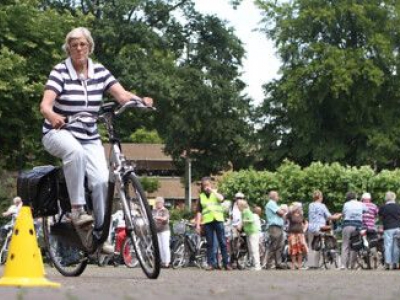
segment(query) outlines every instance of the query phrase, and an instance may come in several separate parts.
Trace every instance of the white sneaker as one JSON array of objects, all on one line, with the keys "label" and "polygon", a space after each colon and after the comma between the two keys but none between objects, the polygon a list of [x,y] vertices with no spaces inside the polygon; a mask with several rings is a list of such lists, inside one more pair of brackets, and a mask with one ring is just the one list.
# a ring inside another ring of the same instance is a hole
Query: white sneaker
[{"label": "white sneaker", "polygon": [[104,242],[101,248],[101,253],[106,254],[114,254],[114,247],[108,242]]},{"label": "white sneaker", "polygon": [[345,266],[341,266],[340,269],[341,270],[345,270],[347,268]]},{"label": "white sneaker", "polygon": [[71,213],[71,220],[74,226],[80,227],[86,225],[88,225],[94,222],[94,221],[93,217],[82,210],[83,211],[76,211]]}]

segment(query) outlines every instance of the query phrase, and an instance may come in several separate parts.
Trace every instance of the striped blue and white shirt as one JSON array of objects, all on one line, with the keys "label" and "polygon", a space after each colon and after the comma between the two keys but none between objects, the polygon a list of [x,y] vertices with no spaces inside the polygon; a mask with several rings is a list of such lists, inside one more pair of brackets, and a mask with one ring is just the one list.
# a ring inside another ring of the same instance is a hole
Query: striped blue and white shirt
[{"label": "striped blue and white shirt", "polygon": [[[113,85],[118,82],[114,76],[101,64],[93,62],[90,58],[88,61],[88,79],[82,79],[76,72],[69,57],[63,62],[55,66],[51,72],[45,86],[45,90],[53,90],[57,95],[53,108],[54,112],[64,116],[69,116],[79,112],[86,112],[98,114],[104,93]],[[66,127],[77,139],[86,140],[92,140],[100,138],[96,123],[90,124],[85,124],[77,122]],[[48,120],[45,120],[42,131],[44,135],[53,128]]]}]

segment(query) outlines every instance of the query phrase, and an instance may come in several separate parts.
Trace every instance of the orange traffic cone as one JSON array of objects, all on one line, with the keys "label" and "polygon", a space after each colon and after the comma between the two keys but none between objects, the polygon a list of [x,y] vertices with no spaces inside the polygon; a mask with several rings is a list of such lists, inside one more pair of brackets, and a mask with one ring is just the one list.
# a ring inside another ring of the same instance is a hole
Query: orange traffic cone
[{"label": "orange traffic cone", "polygon": [[59,287],[60,284],[49,281],[44,277],[44,267],[41,253],[37,243],[35,231],[34,230],[32,214],[29,206],[23,206],[20,211],[15,224],[5,267],[4,275],[0,280],[0,286],[18,286],[31,287],[35,286],[46,287]]}]

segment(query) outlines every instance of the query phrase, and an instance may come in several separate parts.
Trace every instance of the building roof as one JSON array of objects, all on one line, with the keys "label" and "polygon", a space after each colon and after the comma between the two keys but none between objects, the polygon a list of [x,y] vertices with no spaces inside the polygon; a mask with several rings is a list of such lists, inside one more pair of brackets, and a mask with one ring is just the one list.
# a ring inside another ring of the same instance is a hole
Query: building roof
[{"label": "building roof", "polygon": [[[185,199],[185,191],[183,182],[181,177],[157,177],[158,182],[159,180],[160,185],[159,189],[153,193],[148,193],[148,198],[152,198],[160,196],[166,199]],[[197,199],[199,196],[199,187],[196,183],[192,183],[191,188],[191,195],[192,199]]]},{"label": "building roof", "polygon": [[[176,170],[172,157],[164,153],[164,144],[143,144],[123,143],[121,146],[127,160],[135,162],[136,170],[146,170],[150,171],[155,170]],[[156,192],[148,194],[148,198],[154,198],[158,196],[161,196],[166,199],[175,199],[173,200],[185,199],[185,190],[182,177],[166,177],[158,176],[154,177],[159,181],[160,185],[159,189]],[[192,183],[191,195],[193,199],[197,199],[199,195],[199,187],[196,183]],[[105,143],[104,147],[107,155],[110,149],[110,144]]]},{"label": "building roof", "polygon": [[[121,146],[126,158],[129,160],[138,161],[150,161],[169,162],[173,161],[172,157],[164,153],[164,144],[142,144],[126,143],[122,143]],[[111,144],[104,144],[105,149],[107,154]]]},{"label": "building roof", "polygon": [[[121,146],[127,160],[130,161],[134,161],[136,166],[136,170],[146,170],[150,171],[155,170],[176,170],[172,157],[164,153],[164,144],[144,144],[122,143]],[[110,144],[103,144],[107,155],[110,148]]]}]

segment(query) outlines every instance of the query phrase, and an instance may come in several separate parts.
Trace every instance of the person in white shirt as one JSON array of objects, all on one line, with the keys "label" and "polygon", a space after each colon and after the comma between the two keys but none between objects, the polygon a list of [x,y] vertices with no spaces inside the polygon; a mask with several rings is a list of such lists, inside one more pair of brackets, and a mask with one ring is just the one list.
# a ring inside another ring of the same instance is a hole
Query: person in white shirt
[{"label": "person in white shirt", "polygon": [[238,239],[240,232],[240,230],[239,230],[242,226],[242,216],[241,212],[238,207],[238,201],[245,198],[244,194],[241,192],[237,192],[234,197],[234,201],[230,212],[231,226],[232,231],[231,248],[231,262],[234,263],[235,258],[235,254],[237,250]]},{"label": "person in white shirt", "polygon": [[1,227],[1,235],[2,237],[6,236],[9,230],[12,229],[13,225],[15,222],[21,207],[22,207],[22,200],[21,198],[17,196],[18,197],[13,198],[13,204],[4,212],[2,214],[3,217],[10,217],[12,218],[10,222],[9,222],[5,225]]},{"label": "person in white shirt", "polygon": [[356,257],[356,253],[350,249],[350,238],[353,232],[357,230],[361,230],[362,226],[363,211],[365,210],[363,203],[357,200],[357,194],[353,192],[348,192],[346,195],[346,202],[343,207],[342,215],[343,219],[342,224],[342,244],[341,265],[341,269],[351,268],[355,268]]}]

